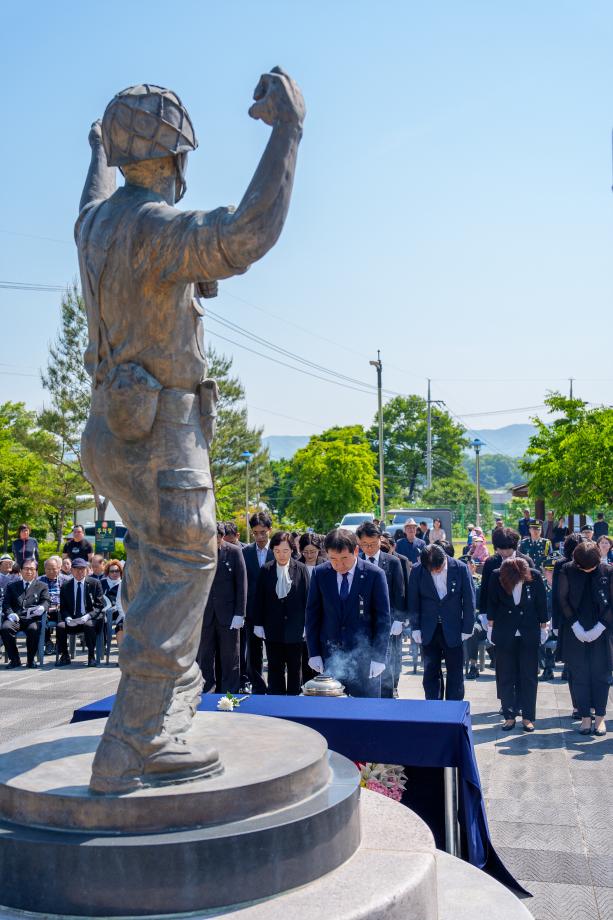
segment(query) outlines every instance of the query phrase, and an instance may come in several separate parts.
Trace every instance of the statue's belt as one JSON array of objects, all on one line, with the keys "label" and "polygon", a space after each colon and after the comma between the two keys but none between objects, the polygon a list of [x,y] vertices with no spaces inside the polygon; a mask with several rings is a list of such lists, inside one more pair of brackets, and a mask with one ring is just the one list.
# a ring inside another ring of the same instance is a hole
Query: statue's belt
[{"label": "statue's belt", "polygon": [[[162,388],[159,392],[158,396],[156,417],[160,420],[164,420],[178,424],[190,424],[199,425],[201,416],[199,394],[182,389],[172,388]],[[107,409],[107,393],[104,387],[98,387],[93,390],[91,408],[92,412],[96,414],[104,414]]]}]

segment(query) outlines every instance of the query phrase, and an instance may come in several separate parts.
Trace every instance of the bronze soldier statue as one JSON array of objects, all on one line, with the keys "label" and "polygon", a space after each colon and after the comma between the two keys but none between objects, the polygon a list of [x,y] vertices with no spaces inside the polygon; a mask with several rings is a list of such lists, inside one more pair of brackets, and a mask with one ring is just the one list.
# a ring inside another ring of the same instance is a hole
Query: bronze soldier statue
[{"label": "bronze soldier statue", "polygon": [[[198,146],[192,123],[178,95],[148,83],[128,88],[115,96],[89,134],[92,155],[75,231],[89,332],[85,363],[92,380],[92,406],[82,441],[84,465],[98,492],[110,497],[129,529],[123,603],[127,608],[126,635],[120,651],[121,678],[116,700],[94,759],[90,788],[98,793],[118,793],[145,785],[186,781],[221,770],[216,749],[199,749],[187,733],[200,698],[202,679],[196,660],[204,608],[216,566],[215,510],[208,456],[215,425],[216,383],[207,379],[201,312],[193,291],[196,283],[210,291],[218,280],[245,272],[251,263],[263,257],[278,239],[287,214],[305,111],[300,89],[279,67],[260,77],[249,114],[273,127],[265,152],[238,209],[222,207],[212,211],[180,211],[174,206],[184,193],[187,154]],[[115,189],[116,166],[126,179],[122,188]]]}]

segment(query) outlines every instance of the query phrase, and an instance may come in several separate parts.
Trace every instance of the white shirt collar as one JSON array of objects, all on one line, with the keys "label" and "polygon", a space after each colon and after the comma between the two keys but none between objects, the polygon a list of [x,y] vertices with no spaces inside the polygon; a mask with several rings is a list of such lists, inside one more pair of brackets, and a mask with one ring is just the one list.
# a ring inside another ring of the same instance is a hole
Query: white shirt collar
[{"label": "white shirt collar", "polygon": [[[373,553],[372,559],[374,560],[373,564],[378,565],[378,564],[381,551],[380,548],[374,555]],[[367,555],[365,555],[365,559],[370,562],[371,558],[371,556]]]},{"label": "white shirt collar", "polygon": [[[355,572],[357,564],[357,557],[351,569],[346,573],[348,577],[348,584],[350,590]],[[340,593],[343,577],[342,574],[337,572],[337,585]]]}]

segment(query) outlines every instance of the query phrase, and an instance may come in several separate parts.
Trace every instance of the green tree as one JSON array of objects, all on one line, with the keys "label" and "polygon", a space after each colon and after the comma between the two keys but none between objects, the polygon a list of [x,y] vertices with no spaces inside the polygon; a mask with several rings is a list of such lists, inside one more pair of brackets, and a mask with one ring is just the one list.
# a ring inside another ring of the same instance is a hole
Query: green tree
[{"label": "green tree", "polygon": [[53,469],[54,488],[57,510],[55,528],[58,541],[61,540],[64,521],[77,505],[77,495],[93,491],[97,519],[105,517],[109,496],[101,496],[85,475],[81,461],[81,435],[88,417],[91,399],[91,382],[84,366],[84,353],[88,344],[87,319],[84,302],[75,282],[62,297],[60,328],[55,341],[50,347],[47,368],[41,375],[43,385],[50,395],[50,405],[42,410],[38,417],[39,426],[51,436],[40,443],[39,448],[45,460]]},{"label": "green tree", "polygon": [[[427,401],[418,395],[395,397],[384,405],[384,446],[385,486],[388,506],[395,503],[411,503],[425,485],[427,440]],[[437,406],[432,406],[432,470],[433,480],[448,477],[461,469],[463,451],[468,442],[462,427],[455,422],[449,413]],[[374,454],[378,454],[379,445],[378,412],[367,434]]]},{"label": "green tree", "polygon": [[[442,506],[451,508],[456,518],[461,517],[466,522],[472,521],[476,523],[477,512],[476,505],[476,487],[463,469],[455,471],[452,475],[435,480],[431,488],[424,491],[421,497],[423,504],[430,507]],[[480,506],[482,526],[487,527],[491,517],[492,507],[488,493],[481,487],[480,492]]]},{"label": "green tree", "polygon": [[307,445],[295,454],[291,463],[291,474],[293,481],[293,494],[287,510],[294,520],[320,531],[326,531],[346,513],[353,511],[369,511],[374,507],[376,499],[376,486],[375,457],[370,447],[365,433],[359,425],[346,428],[334,428],[312,437]]},{"label": "green tree", "polygon": [[13,535],[21,523],[27,522],[33,531],[43,535],[46,530],[45,510],[47,497],[45,464],[39,455],[28,446],[36,414],[26,411],[23,403],[6,403],[0,406],[0,525],[4,550],[8,549]]},{"label": "green tree", "polygon": [[[487,489],[501,489],[517,485],[522,479],[523,474],[519,459],[500,454],[482,454],[480,458],[480,484]],[[474,456],[463,456],[463,466],[473,482],[476,482],[476,462]]]},{"label": "green tree", "polygon": [[208,370],[209,376],[217,380],[220,394],[218,406],[217,432],[212,444],[210,454],[211,471],[214,483],[218,517],[225,520],[231,518],[234,512],[245,507],[245,458],[241,455],[247,451],[253,455],[249,464],[250,506],[254,507],[260,495],[264,493],[272,482],[268,449],[262,446],[262,428],[249,426],[244,389],[239,379],[231,374],[232,359],[219,354],[210,346],[207,351]]},{"label": "green tree", "polygon": [[584,513],[595,507],[608,506],[613,503],[613,408],[607,407],[590,408],[583,400],[567,398],[558,393],[553,393],[545,400],[550,413],[557,416],[553,421],[546,422],[538,418],[532,419],[538,430],[531,438],[522,466],[529,479],[529,490],[531,497],[545,499],[556,514]]},{"label": "green tree", "polygon": [[264,492],[263,497],[275,517],[281,521],[285,521],[287,517],[287,510],[292,498],[294,484],[291,461],[282,458],[281,460],[271,460],[269,466],[272,481]]}]

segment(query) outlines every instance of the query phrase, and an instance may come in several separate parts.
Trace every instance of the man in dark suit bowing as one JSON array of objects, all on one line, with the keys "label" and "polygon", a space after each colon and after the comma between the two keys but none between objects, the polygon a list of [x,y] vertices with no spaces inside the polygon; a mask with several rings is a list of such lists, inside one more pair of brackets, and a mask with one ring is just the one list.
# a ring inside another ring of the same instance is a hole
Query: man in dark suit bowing
[{"label": "man in dark suit bowing", "polygon": [[381,550],[381,532],[379,527],[371,522],[365,522],[358,527],[356,532],[361,552],[360,557],[383,570],[386,578],[390,603],[391,627],[386,668],[381,678],[381,697],[392,698],[400,676],[403,622],[406,616],[405,607],[405,591],[402,567],[399,558]]},{"label": "man in dark suit bowing", "polygon": [[358,544],[356,534],[344,529],[336,529],[327,534],[324,545],[329,561],[316,567],[312,574],[306,610],[306,634],[310,667],[322,674],[325,670],[344,684],[348,694],[361,697],[381,697],[381,675],[384,671],[391,627],[390,604],[386,578],[382,569],[358,557]]},{"label": "man in dark suit bowing", "polygon": [[246,667],[248,678],[251,684],[251,691],[255,694],[265,694],[267,689],[263,674],[263,640],[254,634],[254,607],[256,587],[261,568],[275,557],[269,547],[272,524],[270,516],[264,512],[257,512],[250,517],[249,523],[255,542],[243,547],[242,551],[247,571],[247,598],[245,635],[246,633]]},{"label": "man in dark suit bowing", "polygon": [[470,573],[466,564],[447,555],[441,546],[433,544],[421,550],[419,563],[413,567],[409,583],[408,605],[413,638],[418,644],[422,644],[424,668],[423,684],[426,699],[443,699],[441,663],[445,659],[447,680],[444,696],[447,700],[462,700],[464,696],[463,657],[463,641],[472,635],[475,615],[475,591]]},{"label": "man in dark suit bowing", "polygon": [[198,660],[204,679],[204,693],[210,692],[214,689],[219,693],[238,693],[240,685],[240,632],[244,625],[247,589],[246,567],[240,545],[234,545],[224,540],[225,532],[224,524],[217,523],[218,558],[215,575],[204,613]]},{"label": "man in dark suit bowing", "polygon": [[21,577],[6,585],[2,608],[2,626],[0,632],[9,658],[8,669],[21,668],[21,662],[17,646],[16,638],[19,631],[24,630],[26,634],[27,664],[28,668],[36,668],[35,656],[38,648],[42,615],[49,609],[50,597],[47,585],[38,580],[36,559],[26,558],[21,567]]},{"label": "man in dark suit bowing", "polygon": [[56,631],[57,647],[59,655],[58,666],[69,666],[71,661],[68,651],[68,635],[82,631],[88,651],[88,667],[97,666],[95,651],[96,639],[103,623],[104,596],[101,583],[98,579],[87,575],[88,565],[83,559],[77,557],[72,560],[71,571],[73,578],[62,585],[60,589],[60,607]]}]

